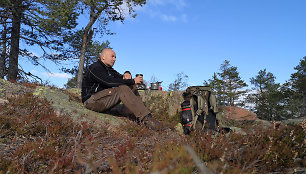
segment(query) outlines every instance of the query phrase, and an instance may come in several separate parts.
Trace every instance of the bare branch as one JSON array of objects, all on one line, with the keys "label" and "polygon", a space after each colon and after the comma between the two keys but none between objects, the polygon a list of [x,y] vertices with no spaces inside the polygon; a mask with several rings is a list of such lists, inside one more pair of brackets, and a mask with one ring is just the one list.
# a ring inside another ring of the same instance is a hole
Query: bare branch
[{"label": "bare branch", "polygon": [[202,174],[212,174],[214,173],[210,171],[203,163],[198,157],[194,151],[190,146],[184,146],[184,148],[189,154],[195,163],[196,165],[199,169]]},{"label": "bare branch", "polygon": [[40,81],[42,85],[42,79],[39,77],[35,75],[30,72],[25,72],[21,66],[19,64],[20,69],[18,70],[21,71],[24,75],[29,76],[33,78],[37,81],[37,79],[40,80]]}]

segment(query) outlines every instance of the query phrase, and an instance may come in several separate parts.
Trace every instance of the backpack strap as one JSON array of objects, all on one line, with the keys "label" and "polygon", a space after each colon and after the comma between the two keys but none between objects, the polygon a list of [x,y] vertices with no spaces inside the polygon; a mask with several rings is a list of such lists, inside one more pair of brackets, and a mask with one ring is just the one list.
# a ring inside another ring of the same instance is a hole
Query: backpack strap
[{"label": "backpack strap", "polygon": [[[193,118],[192,125],[192,129],[195,130],[196,123],[198,119],[198,117],[202,115],[204,112],[204,121],[202,129],[203,129],[205,124],[207,113],[208,115],[208,102],[206,98],[202,96],[200,92],[199,93],[195,93],[190,99],[190,106]],[[196,103],[197,104],[197,109],[196,111],[194,107]],[[197,103],[195,100],[196,97],[197,101]]]},{"label": "backpack strap", "polygon": [[193,117],[191,126],[192,130],[195,130],[195,125],[198,118],[198,115],[196,114],[197,110],[196,112],[194,107],[196,103],[196,102],[193,96],[190,98],[190,106],[192,114],[192,118]]},{"label": "backpack strap", "polygon": [[217,104],[216,100],[216,96],[212,93],[210,93],[209,100],[210,104],[210,108],[216,115],[218,112]]},{"label": "backpack strap", "polygon": [[206,121],[207,111],[206,113],[207,108],[206,110],[207,106],[207,101],[203,96],[199,95],[197,96],[198,102],[198,108],[197,112],[196,112],[198,116],[202,115],[204,112],[204,120],[203,124],[202,129],[204,129],[204,126]]}]

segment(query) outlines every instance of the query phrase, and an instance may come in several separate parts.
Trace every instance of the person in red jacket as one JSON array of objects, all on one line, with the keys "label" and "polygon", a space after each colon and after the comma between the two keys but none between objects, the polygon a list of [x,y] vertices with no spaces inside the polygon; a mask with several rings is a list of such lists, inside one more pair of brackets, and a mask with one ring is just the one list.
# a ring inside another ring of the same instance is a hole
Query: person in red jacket
[{"label": "person in red jacket", "polygon": [[143,76],[138,76],[133,79],[125,77],[112,68],[116,60],[116,56],[115,52],[111,49],[103,49],[99,60],[88,67],[85,71],[82,84],[82,102],[86,108],[98,112],[104,112],[112,108],[117,105],[121,102],[131,111],[136,118],[147,127],[153,130],[158,130],[162,129],[162,124],[158,121],[153,118],[151,113],[145,106],[141,99],[135,86],[143,82]]}]

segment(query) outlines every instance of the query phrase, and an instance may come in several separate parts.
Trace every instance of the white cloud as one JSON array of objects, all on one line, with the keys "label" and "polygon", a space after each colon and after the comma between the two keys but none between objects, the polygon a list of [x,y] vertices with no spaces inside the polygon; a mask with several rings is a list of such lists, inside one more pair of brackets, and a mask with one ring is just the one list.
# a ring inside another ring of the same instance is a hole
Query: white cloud
[{"label": "white cloud", "polygon": [[145,6],[138,10],[150,15],[153,18],[159,18],[163,21],[168,22],[182,22],[186,23],[188,18],[186,14],[182,13],[183,10],[186,6],[185,0],[149,0]]},{"label": "white cloud", "polygon": [[32,51],[31,54],[34,56],[39,57],[41,56],[37,53]]},{"label": "white cloud", "polygon": [[181,20],[186,23],[187,21],[188,23],[188,18],[186,14],[182,14],[181,16]]},{"label": "white cloud", "polygon": [[166,21],[175,22],[179,19],[175,16],[169,15],[161,15],[162,20],[168,22]]},{"label": "white cloud", "polygon": [[31,70],[31,72],[29,73],[36,74],[37,74],[37,71],[35,70]]},{"label": "white cloud", "polygon": [[186,5],[185,0],[148,0],[148,3],[153,5],[154,6],[162,6],[169,5],[173,5],[178,9],[183,9]]},{"label": "white cloud", "polygon": [[42,74],[48,77],[52,77],[59,78],[68,79],[72,77],[72,76],[66,73],[44,73]]}]

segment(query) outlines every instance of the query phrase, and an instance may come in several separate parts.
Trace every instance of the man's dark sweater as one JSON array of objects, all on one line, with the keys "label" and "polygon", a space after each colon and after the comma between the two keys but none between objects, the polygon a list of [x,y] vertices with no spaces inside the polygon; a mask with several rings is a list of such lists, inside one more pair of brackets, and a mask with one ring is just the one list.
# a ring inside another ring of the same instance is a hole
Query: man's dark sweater
[{"label": "man's dark sweater", "polygon": [[92,96],[91,95],[102,90],[114,87],[117,87],[121,85],[127,85],[129,86],[134,84],[135,83],[133,79],[123,79],[123,76],[111,67],[106,66],[101,60],[99,60],[88,67],[85,72],[83,79],[82,86],[82,101],[83,103],[88,99]]}]

